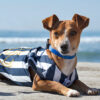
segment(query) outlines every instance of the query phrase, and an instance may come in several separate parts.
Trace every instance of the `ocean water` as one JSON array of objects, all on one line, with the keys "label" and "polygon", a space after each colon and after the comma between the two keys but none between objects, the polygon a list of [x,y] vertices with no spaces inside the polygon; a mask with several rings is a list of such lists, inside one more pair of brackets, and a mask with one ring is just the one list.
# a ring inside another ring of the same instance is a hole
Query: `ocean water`
[{"label": "ocean water", "polygon": [[[47,38],[49,38],[49,32],[47,31],[0,31],[0,51],[4,50],[2,49],[10,48],[25,47],[32,47],[32,48],[40,46],[45,47]],[[77,53],[78,59],[78,61],[85,62],[100,62],[100,32],[89,32],[83,31],[82,34],[80,43],[79,48]]]}]

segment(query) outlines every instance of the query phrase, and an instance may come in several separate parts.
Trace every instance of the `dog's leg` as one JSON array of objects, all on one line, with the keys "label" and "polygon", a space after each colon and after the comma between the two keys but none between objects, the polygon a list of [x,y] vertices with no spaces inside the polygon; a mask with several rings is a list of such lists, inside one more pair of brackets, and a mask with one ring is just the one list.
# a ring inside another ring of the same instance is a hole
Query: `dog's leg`
[{"label": "dog's leg", "polygon": [[74,90],[66,87],[59,83],[54,81],[44,80],[40,80],[39,76],[35,76],[35,79],[33,83],[33,87],[32,85],[33,90],[39,91],[43,91],[54,92],[67,96],[78,96],[81,94],[76,90]]},{"label": "dog's leg", "polygon": [[85,84],[79,80],[76,80],[72,86],[72,88],[77,89],[75,90],[79,90],[86,94],[91,95],[97,95],[99,92],[100,91],[94,88],[90,88]]}]

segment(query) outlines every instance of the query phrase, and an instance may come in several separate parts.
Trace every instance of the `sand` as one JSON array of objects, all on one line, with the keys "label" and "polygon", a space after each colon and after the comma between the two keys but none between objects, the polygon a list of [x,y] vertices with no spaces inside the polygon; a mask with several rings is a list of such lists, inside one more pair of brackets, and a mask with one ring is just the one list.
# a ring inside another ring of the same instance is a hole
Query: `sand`
[{"label": "sand", "polygon": [[[9,82],[4,82],[0,81],[0,100],[100,100],[100,94],[99,92],[99,95],[93,96],[82,95],[79,97],[69,97],[71,98],[62,95],[50,93],[46,93],[37,91],[33,91],[31,88],[31,87],[16,86],[14,85],[9,84]],[[98,88],[100,92],[100,89],[100,63],[78,63],[77,67],[80,80],[81,80],[89,86],[93,88]]]}]

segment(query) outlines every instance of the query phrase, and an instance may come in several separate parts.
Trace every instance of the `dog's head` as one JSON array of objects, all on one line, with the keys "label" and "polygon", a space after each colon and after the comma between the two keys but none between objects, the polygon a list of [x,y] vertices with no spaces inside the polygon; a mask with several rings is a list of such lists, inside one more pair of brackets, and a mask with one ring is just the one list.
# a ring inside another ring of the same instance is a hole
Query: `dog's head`
[{"label": "dog's head", "polygon": [[65,55],[69,54],[72,55],[76,53],[79,45],[80,40],[80,36],[83,29],[87,27],[89,23],[89,18],[87,18],[87,17],[76,14],[75,14],[72,19],[72,20],[59,21],[59,18],[55,15],[53,15],[47,18],[42,21],[43,23],[44,28],[45,28],[50,31],[50,43],[52,46],[54,48],[62,54]]}]

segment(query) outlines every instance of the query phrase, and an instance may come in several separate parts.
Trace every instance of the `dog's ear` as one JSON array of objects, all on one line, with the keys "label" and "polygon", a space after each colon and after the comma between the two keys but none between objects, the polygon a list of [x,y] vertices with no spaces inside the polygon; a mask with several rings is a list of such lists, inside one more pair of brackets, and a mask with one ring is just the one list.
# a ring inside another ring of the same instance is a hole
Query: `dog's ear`
[{"label": "dog's ear", "polygon": [[87,17],[76,14],[75,14],[72,19],[73,20],[74,20],[77,25],[81,30],[88,26],[89,22],[89,18],[87,18]]},{"label": "dog's ear", "polygon": [[44,28],[50,31],[51,31],[57,22],[59,22],[59,20],[57,16],[55,15],[53,15],[47,18],[42,21],[43,25]]}]

